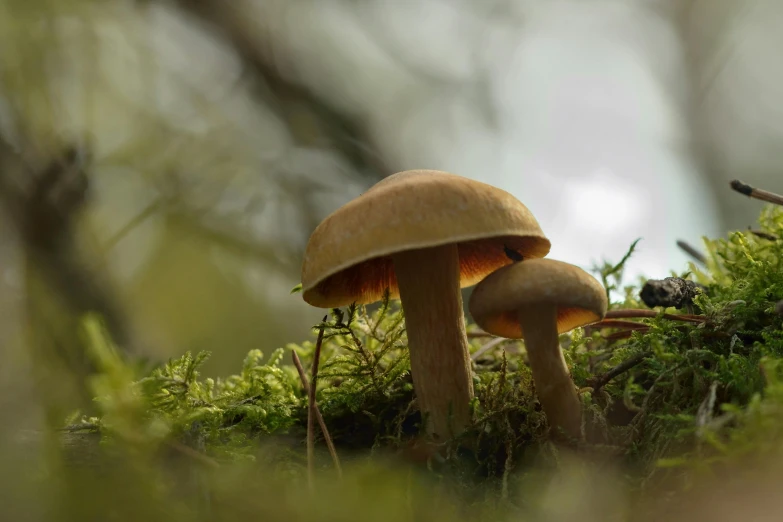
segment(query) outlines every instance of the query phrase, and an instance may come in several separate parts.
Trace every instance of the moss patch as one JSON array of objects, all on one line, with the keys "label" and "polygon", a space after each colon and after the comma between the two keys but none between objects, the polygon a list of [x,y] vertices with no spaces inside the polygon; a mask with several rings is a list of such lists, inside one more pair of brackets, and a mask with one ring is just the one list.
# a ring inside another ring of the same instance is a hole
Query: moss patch
[{"label": "moss patch", "polygon": [[[314,327],[325,329],[316,399],[340,457],[349,468],[345,478],[337,481],[317,429],[317,499],[330,494],[338,505],[318,512],[290,501],[290,494],[305,495],[307,400],[295,366],[284,362],[287,351],[295,350],[307,369],[315,349],[311,340],[277,349],[266,358],[259,350],[250,351],[238,373],[225,379],[202,379],[198,370],[209,354],[185,355],[143,375],[122,363],[95,320],[88,319],[85,330],[102,372],[93,378],[97,416],[69,418],[69,432],[96,432],[114,467],[98,481],[82,467],[72,470],[97,489],[121,482],[138,497],[132,513],[170,512],[170,520],[267,514],[315,520],[401,520],[431,512],[433,519],[455,520],[467,517],[491,519],[523,513],[535,519],[543,513],[540,475],[570,469],[577,478],[586,470],[606,469],[631,499],[666,498],[694,484],[702,475],[743,462],[762,461],[778,454],[783,429],[783,318],[774,309],[783,296],[783,240],[783,210],[769,207],[760,218],[761,234],[734,232],[726,238],[706,241],[707,267],[690,266],[688,273],[675,274],[706,286],[688,309],[657,310],[655,317],[632,319],[637,326],[620,323],[582,329],[563,336],[562,343],[587,412],[585,427],[590,441],[566,451],[549,443],[547,420],[538,404],[521,342],[493,341],[470,326],[475,375],[474,423],[458,439],[446,442],[435,457],[418,438],[421,420],[412,391],[403,316],[396,302],[385,301],[372,312],[362,306],[333,311],[327,321]],[[638,296],[641,283],[623,286],[621,273],[626,259],[595,268],[608,290],[626,296],[610,304],[610,311],[645,309]],[[642,514],[616,498],[601,506],[621,519],[636,519]],[[70,507],[86,496],[77,492],[64,503]],[[351,495],[349,483],[365,497]],[[373,480],[385,489],[373,490]]]}]

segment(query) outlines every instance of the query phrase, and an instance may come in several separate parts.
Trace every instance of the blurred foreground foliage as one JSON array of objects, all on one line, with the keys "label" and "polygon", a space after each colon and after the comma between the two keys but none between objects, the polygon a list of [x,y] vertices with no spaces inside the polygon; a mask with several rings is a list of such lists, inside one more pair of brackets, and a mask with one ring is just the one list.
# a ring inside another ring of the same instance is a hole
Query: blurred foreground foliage
[{"label": "blurred foreground foliage", "polygon": [[[314,521],[481,520],[655,520],[660,511],[678,506],[669,518],[703,519],[682,503],[698,497],[699,487],[727,474],[760,482],[756,472],[783,455],[783,318],[775,312],[775,303],[783,298],[783,240],[783,210],[770,207],[761,214],[762,235],[734,232],[724,239],[706,241],[708,267],[683,274],[707,286],[689,310],[663,310],[623,336],[609,328],[588,327],[563,336],[562,343],[585,407],[588,442],[569,448],[548,443],[548,426],[538,404],[521,342],[488,339],[470,325],[475,375],[474,424],[456,440],[446,442],[435,457],[417,439],[421,419],[413,396],[402,311],[391,301],[372,311],[360,306],[332,311],[330,319],[316,326],[325,330],[317,392],[318,403],[346,472],[340,479],[334,470],[318,429],[314,489],[308,490],[306,453],[307,399],[295,367],[284,362],[285,351],[295,350],[307,369],[314,353],[314,342],[307,341],[270,352],[250,351],[237,374],[221,379],[201,378],[199,369],[209,353],[186,354],[150,371],[123,363],[96,318],[86,318],[84,332],[100,372],[91,378],[95,412],[74,415],[56,435],[52,449],[33,465],[21,455],[13,502],[0,503],[3,519],[24,520],[30,513],[19,506],[35,506],[40,520],[307,520]],[[641,308],[638,285],[622,287],[622,263],[596,268],[608,289],[626,295],[610,309]],[[686,322],[664,318],[664,313],[695,313],[703,315],[701,322]],[[736,492],[736,505],[759,510],[763,502]],[[609,380],[601,376],[631,359],[637,363]],[[709,521],[731,516],[731,509],[715,510]]]}]

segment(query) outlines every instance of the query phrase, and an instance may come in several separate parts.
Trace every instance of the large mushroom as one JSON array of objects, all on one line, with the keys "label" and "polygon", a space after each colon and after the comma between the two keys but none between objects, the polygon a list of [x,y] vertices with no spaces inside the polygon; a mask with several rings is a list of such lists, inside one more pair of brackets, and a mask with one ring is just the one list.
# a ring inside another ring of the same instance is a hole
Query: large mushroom
[{"label": "large mushroom", "polygon": [[548,259],[532,259],[502,268],[491,274],[478,284],[472,293],[469,304],[470,313],[478,325],[488,332],[505,338],[523,338],[537,394],[551,427],[563,429],[568,436],[581,440],[581,428],[582,408],[559,343],[558,334],[601,320],[605,316],[608,304],[606,291],[596,279],[580,268],[564,262]]},{"label": "large mushroom", "polygon": [[551,247],[531,212],[512,195],[498,188],[457,175],[432,170],[417,170],[398,173],[386,178],[327,217],[313,232],[306,249],[302,270],[303,299],[310,305],[327,308],[344,306],[351,303],[368,304],[380,300],[388,287],[393,298],[400,297],[405,315],[413,383],[420,410],[427,419],[426,432],[434,438],[441,439],[459,434],[470,421],[469,404],[474,394],[460,288],[475,284],[491,272],[512,262],[506,252],[514,251],[526,259],[544,257]]}]

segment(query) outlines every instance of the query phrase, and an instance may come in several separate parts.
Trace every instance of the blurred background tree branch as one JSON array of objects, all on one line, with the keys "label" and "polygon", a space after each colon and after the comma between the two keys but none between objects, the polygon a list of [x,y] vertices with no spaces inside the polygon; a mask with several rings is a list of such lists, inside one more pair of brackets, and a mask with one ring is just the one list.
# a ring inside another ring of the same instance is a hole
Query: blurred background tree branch
[{"label": "blurred background tree branch", "polygon": [[[684,270],[687,259],[676,247],[677,238],[698,246],[700,237],[751,224],[757,210],[721,188],[734,176],[778,192],[783,119],[777,104],[783,71],[775,53],[783,33],[783,7],[770,0],[739,4],[730,0],[677,2],[550,1],[420,2],[149,0],[1,0],[0,5],[0,203],[8,216],[0,228],[0,361],[5,368],[25,368],[21,317],[44,322],[90,309],[101,310],[116,337],[142,355],[160,360],[189,350],[214,350],[206,372],[227,372],[251,347],[269,350],[306,335],[319,313],[287,293],[298,282],[301,254],[309,233],[324,216],[391,172],[408,168],[438,168],[480,179],[509,190],[531,207],[554,244],[552,256],[587,267],[600,258],[619,258],[634,238],[644,236],[627,276],[663,277],[669,269]],[[68,183],[43,183],[67,151],[75,151],[80,174],[68,213],[56,204]],[[33,242],[26,224],[43,212],[46,242]],[[3,373],[2,385],[15,390],[22,379],[11,369]],[[33,332],[50,331],[41,323]]]}]

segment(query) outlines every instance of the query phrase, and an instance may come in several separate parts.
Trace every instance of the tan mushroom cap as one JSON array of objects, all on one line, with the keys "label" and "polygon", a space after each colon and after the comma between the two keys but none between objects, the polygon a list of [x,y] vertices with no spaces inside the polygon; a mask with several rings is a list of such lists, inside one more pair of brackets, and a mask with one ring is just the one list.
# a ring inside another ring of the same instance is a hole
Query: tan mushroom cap
[{"label": "tan mushroom cap", "polygon": [[565,262],[549,259],[531,259],[505,267],[491,274],[477,285],[470,298],[469,309],[473,318],[480,327],[489,333],[507,338],[525,338],[518,317],[518,308],[539,303],[557,305],[557,324],[559,334],[600,320],[605,316],[608,302],[605,289],[595,278],[580,268]]},{"label": "tan mushroom cap", "polygon": [[399,295],[391,255],[403,251],[458,243],[462,287],[471,286],[496,269],[511,263],[504,251],[504,245],[519,252],[526,259],[543,257],[550,251],[550,244],[531,212],[513,195],[496,187],[454,174],[429,170],[416,170],[398,173],[386,178],[327,217],[313,232],[306,249],[302,270],[303,299],[311,305],[321,307],[338,307],[353,303],[371,303],[381,299],[386,288],[390,289],[393,298]]}]

